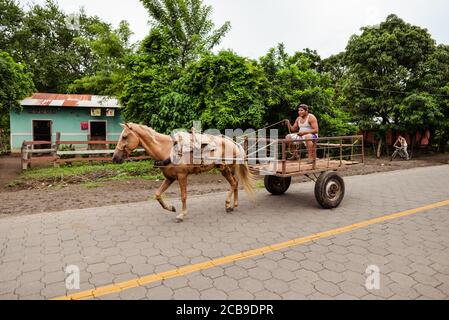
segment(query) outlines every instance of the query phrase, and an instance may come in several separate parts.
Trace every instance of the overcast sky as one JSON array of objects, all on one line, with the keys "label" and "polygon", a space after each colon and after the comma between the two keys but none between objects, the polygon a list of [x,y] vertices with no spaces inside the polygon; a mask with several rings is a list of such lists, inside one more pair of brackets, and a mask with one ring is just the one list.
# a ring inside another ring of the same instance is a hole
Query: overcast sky
[{"label": "overcast sky", "polygon": [[[350,36],[359,32],[361,26],[377,24],[385,19],[390,13],[394,13],[406,21],[422,27],[427,28],[437,43],[449,44],[449,25],[447,17],[449,10],[449,1],[444,0],[310,0],[202,0],[206,4],[213,6],[213,14],[212,18],[218,28],[226,21],[230,21],[232,28],[218,48],[229,48],[241,55],[253,58],[259,58],[279,42],[283,42],[290,53],[306,48],[315,49],[323,58],[344,50]],[[67,14],[77,11],[82,5],[90,15],[96,15],[116,26],[120,20],[128,20],[134,33],[132,41],[141,40],[148,32],[149,28],[148,23],[149,17],[145,9],[139,0],[56,0]],[[26,4],[30,0],[20,0],[21,4]],[[45,0],[33,0],[37,3],[43,3]]]}]

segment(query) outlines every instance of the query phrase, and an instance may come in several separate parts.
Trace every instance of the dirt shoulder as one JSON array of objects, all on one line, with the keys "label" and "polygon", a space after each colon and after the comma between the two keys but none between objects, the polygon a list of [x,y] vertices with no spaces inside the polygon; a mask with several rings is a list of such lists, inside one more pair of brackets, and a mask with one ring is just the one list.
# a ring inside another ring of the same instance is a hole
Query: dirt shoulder
[{"label": "dirt shoulder", "polygon": [[21,158],[19,157],[7,156],[0,156],[0,193],[6,186],[6,185],[15,179],[20,175],[21,171]]},{"label": "dirt shoulder", "polygon": [[[53,186],[45,183],[32,189],[22,190],[5,187],[10,181],[17,177],[20,170],[20,158],[18,159],[19,165],[17,173],[17,158],[9,160],[2,156],[0,160],[2,176],[0,183],[0,217],[58,211],[83,208],[98,207],[116,204],[145,201],[153,198],[156,190],[162,182],[140,179],[136,179],[125,181],[111,181],[69,185],[65,186]],[[360,175],[397,170],[445,164],[449,164],[449,154],[425,156],[408,161],[398,160],[391,162],[387,159],[367,159],[366,165],[353,167],[349,170],[341,172],[343,176]],[[203,174],[189,176],[188,196],[227,191],[229,186],[225,179],[219,174]],[[180,194],[178,184],[174,183],[164,195],[169,198],[178,197]],[[296,183],[308,180],[304,177],[297,177],[292,180]],[[257,186],[263,188],[263,184],[259,182]]]}]

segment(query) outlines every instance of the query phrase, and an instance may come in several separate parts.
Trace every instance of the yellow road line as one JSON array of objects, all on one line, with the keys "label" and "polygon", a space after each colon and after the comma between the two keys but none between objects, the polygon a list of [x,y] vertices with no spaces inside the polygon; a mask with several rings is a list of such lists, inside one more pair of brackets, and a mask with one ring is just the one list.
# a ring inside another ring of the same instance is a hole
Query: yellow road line
[{"label": "yellow road line", "polygon": [[309,242],[319,239],[337,235],[348,232],[382,222],[407,216],[428,210],[437,208],[449,205],[449,200],[443,201],[412,209],[363,221],[350,225],[338,228],[283,242],[219,258],[204,262],[186,266],[160,273],[152,274],[127,281],[100,287],[93,289],[76,293],[71,295],[54,298],[53,300],[76,300],[87,299],[102,296],[113,293],[121,292],[121,291],[146,285],[154,282],[176,277],[226,264],[239,260],[257,256]]}]

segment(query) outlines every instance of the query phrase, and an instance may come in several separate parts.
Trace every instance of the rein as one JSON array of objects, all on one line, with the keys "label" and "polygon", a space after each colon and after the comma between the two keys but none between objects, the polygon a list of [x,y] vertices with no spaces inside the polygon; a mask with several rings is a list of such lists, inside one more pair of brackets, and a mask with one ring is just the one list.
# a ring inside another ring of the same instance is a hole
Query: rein
[{"label": "rein", "polygon": [[[164,167],[168,167],[172,162],[170,157],[164,160],[154,161],[154,167],[162,168]],[[240,135],[241,136],[236,136],[236,138],[239,138],[252,135],[260,131],[265,130],[269,128],[273,127],[285,121],[286,120],[282,120],[275,123],[262,128],[252,133]],[[290,133],[291,133],[290,128],[288,128],[289,132]],[[238,144],[240,143],[236,142],[234,142]],[[227,136],[221,135],[225,137]],[[173,137],[171,137],[172,139],[173,141]],[[141,140],[140,136],[139,139]]]}]

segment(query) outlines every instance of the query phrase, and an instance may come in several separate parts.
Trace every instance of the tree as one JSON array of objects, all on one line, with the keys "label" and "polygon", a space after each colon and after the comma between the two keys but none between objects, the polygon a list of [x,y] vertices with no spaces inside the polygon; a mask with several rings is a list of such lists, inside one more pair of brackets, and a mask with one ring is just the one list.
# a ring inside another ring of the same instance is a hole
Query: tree
[{"label": "tree", "polygon": [[[68,23],[71,16],[63,12],[54,0],[48,0],[42,5],[32,5],[26,10],[22,9],[15,0],[1,0],[0,5],[0,40],[1,48],[12,56],[16,62],[24,62],[27,71],[31,72],[37,90],[45,92],[62,92],[117,93],[121,76],[117,75],[124,64],[123,60],[129,49],[128,42],[130,32],[128,24],[123,21],[115,31],[109,24],[103,22],[97,17],[90,17],[82,9],[76,13],[75,25]],[[77,84],[71,85],[78,80]]]},{"label": "tree", "polygon": [[74,39],[75,42],[84,47],[89,47],[95,58],[96,63],[92,68],[92,73],[74,81],[68,88],[69,91],[77,93],[87,93],[101,95],[119,95],[122,90],[125,67],[127,57],[132,53],[132,49],[129,43],[129,39],[132,33],[130,30],[129,25],[126,21],[121,21],[117,29],[112,29],[111,25],[100,22],[94,22],[86,27],[92,36],[89,37],[81,36]]},{"label": "tree", "polygon": [[211,19],[212,7],[203,5],[201,0],[141,0],[144,5],[148,10],[152,20],[153,27],[157,28],[167,33],[168,39],[173,47],[178,49],[179,55],[177,61],[183,68],[190,62],[196,60],[201,54],[210,50],[217,45],[230,28],[230,24],[228,21],[218,29],[214,29],[214,24]]},{"label": "tree", "polygon": [[153,31],[152,36],[144,41],[145,55],[140,54],[133,57],[129,65],[130,71],[125,80],[124,92],[121,98],[125,106],[124,115],[127,120],[145,123],[162,132],[169,132],[174,129],[181,128],[191,128],[193,120],[201,120],[203,129],[212,128],[220,130],[228,128],[257,128],[263,124],[265,111],[264,100],[262,94],[265,81],[263,71],[257,63],[239,56],[230,51],[222,51],[215,55],[211,53],[203,55],[201,59],[190,64],[188,68],[184,69],[174,66],[169,62],[176,58],[177,49],[172,47],[164,38],[164,33]]},{"label": "tree", "polygon": [[350,120],[349,115],[343,111],[341,105],[344,98],[336,95],[329,76],[318,71],[321,60],[316,54],[311,55],[310,49],[305,52],[297,52],[291,57],[285,51],[284,44],[280,44],[275,48],[270,49],[268,53],[260,59],[260,63],[263,68],[267,78],[267,89],[265,95],[265,105],[267,106],[266,123],[274,123],[285,118],[292,119],[296,119],[297,115],[297,107],[299,103],[305,103],[311,106],[313,113],[318,117],[321,135],[342,135],[354,133],[356,129],[353,125],[349,124]]},{"label": "tree", "polygon": [[183,90],[187,96],[192,97],[192,103],[190,107],[202,122],[204,128],[214,128],[219,130],[240,128],[242,129],[263,127],[264,123],[266,110],[263,93],[266,85],[266,80],[263,69],[254,61],[239,56],[231,51],[220,51],[217,55],[210,53],[205,55],[198,61],[191,64],[183,78]]},{"label": "tree", "polygon": [[414,81],[419,89],[405,99],[401,107],[401,115],[406,127],[424,131],[428,129],[431,133],[431,142],[435,142],[439,149],[444,151],[447,150],[449,141],[449,45],[438,45],[435,50],[425,61],[421,62],[416,71]]},{"label": "tree", "polygon": [[[82,32],[76,29],[71,29],[66,23],[67,16],[63,13],[56,3],[51,0],[47,0],[44,6],[34,5],[27,12],[22,11],[15,2],[11,1],[8,10],[8,16],[15,12],[21,12],[20,28],[7,27],[12,31],[8,37],[3,38],[4,48],[16,61],[24,62],[28,71],[32,73],[36,89],[40,91],[57,92],[65,92],[69,84],[87,72],[93,64],[93,58],[88,47],[77,46],[73,40]],[[89,19],[81,11],[79,20],[84,23]],[[16,21],[12,26],[18,25]]]},{"label": "tree", "polygon": [[335,55],[333,55],[321,61],[319,69],[322,73],[327,73],[330,77],[333,84],[338,93],[341,83],[340,81],[347,75],[348,69],[345,57],[346,57],[346,53],[342,52]]},{"label": "tree", "polygon": [[388,129],[400,129],[407,113],[401,112],[401,106],[405,106],[414,99],[405,100],[409,94],[419,89],[419,83],[417,75],[418,66],[428,59],[435,49],[435,43],[426,29],[406,23],[395,15],[391,15],[378,26],[362,27],[362,34],[352,36],[346,48],[345,60],[348,69],[341,82],[351,112],[362,128],[367,129],[376,129],[380,134],[380,139]]},{"label": "tree", "polygon": [[[189,113],[185,109],[180,112],[176,112],[176,108],[181,105],[189,105],[183,100],[189,97],[179,96],[172,90],[175,83],[182,75],[183,70],[175,62],[178,56],[178,49],[173,47],[168,38],[167,34],[158,28],[154,28],[146,38],[142,41],[141,46],[137,53],[129,56],[126,60],[126,70],[123,81],[123,90],[120,96],[120,100],[124,106],[123,115],[127,121],[131,121],[147,124],[162,132],[167,132],[171,129],[179,127],[190,119]],[[168,109],[164,116],[160,115],[161,111]],[[173,104],[171,106],[167,100],[168,99],[163,97],[170,97],[169,101]]]},{"label": "tree", "polygon": [[23,17],[24,13],[22,9],[18,6],[15,0],[0,0],[0,47],[3,50],[10,48],[15,40],[14,38],[18,31],[22,28],[23,22]]},{"label": "tree", "polygon": [[19,101],[29,95],[34,91],[34,87],[31,74],[26,72],[24,67],[21,63],[16,63],[10,55],[4,51],[0,51],[0,128],[5,129],[9,129],[9,114],[11,110],[20,108]]}]

